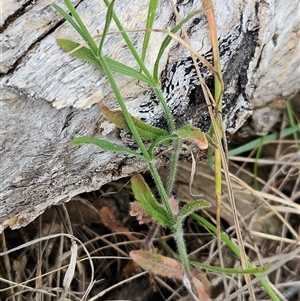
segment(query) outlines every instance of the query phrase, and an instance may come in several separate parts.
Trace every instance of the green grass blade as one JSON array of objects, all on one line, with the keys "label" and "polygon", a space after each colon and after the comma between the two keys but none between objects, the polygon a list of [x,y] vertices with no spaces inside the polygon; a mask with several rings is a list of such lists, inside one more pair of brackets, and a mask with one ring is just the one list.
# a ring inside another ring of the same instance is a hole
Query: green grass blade
[{"label": "green grass blade", "polygon": [[65,3],[81,30],[79,33],[82,32],[82,34],[80,34],[83,38],[88,44],[95,55],[97,54],[97,48],[96,44],[93,39],[83,22],[77,12],[70,0],[64,0]]},{"label": "green grass blade", "polygon": [[[100,62],[98,58],[96,58],[92,51],[78,43],[65,39],[57,39],[58,45],[63,49],[68,52],[72,52],[71,54],[76,57],[81,59],[89,63],[91,63],[99,67],[102,67]],[[150,85],[151,84],[146,77],[136,70],[123,64],[108,57],[104,56],[111,70],[118,73],[129,76],[146,83]]]},{"label": "green grass blade", "polygon": [[[150,2],[148,8],[148,12],[146,24],[146,29],[150,29],[153,27],[154,18],[155,18],[158,1],[159,0],[150,0]],[[143,42],[141,58],[144,63],[145,60],[147,51],[149,44],[151,33],[151,31],[150,30],[146,30],[145,35],[144,33],[144,38]]]},{"label": "green grass blade", "polygon": [[[139,66],[139,68],[143,71],[145,75],[151,83],[151,86],[157,86],[158,83],[154,81],[154,80],[151,74],[148,70],[144,63],[140,57],[136,49],[128,35],[125,31],[120,21],[116,15],[117,14],[113,13],[112,16],[126,43],[126,44],[128,47]],[[108,7],[110,3],[109,2],[108,0],[103,0],[107,7]]]},{"label": "green grass blade", "polygon": [[[229,156],[233,156],[252,150],[259,146],[261,142],[261,138],[258,138],[242,146],[229,151],[228,154]],[[293,134],[299,132],[299,127],[300,126],[297,125],[284,129],[281,135],[282,138]],[[279,133],[274,133],[263,137],[265,138],[264,139],[263,144],[264,145],[270,142],[275,141],[279,138]]]},{"label": "green grass blade", "polygon": [[[292,126],[296,126],[297,124],[296,120],[294,116],[293,109],[292,105],[290,101],[288,101],[286,105],[286,110],[287,116],[291,127]],[[293,133],[293,137],[298,149],[300,148],[299,136],[300,128],[298,125],[299,129],[299,131]]]},{"label": "green grass blade", "polygon": [[68,21],[72,26],[80,35],[85,41],[85,39],[84,33],[81,29],[73,19],[66,11],[56,4],[54,3],[52,3],[52,6]]},{"label": "green grass blade", "polygon": [[[208,221],[196,214],[194,212],[191,216],[201,225],[205,227],[207,230],[215,235],[217,234],[217,228]],[[232,242],[228,236],[221,232],[220,235],[222,241],[239,257],[240,257],[240,253],[239,248],[233,241]],[[269,285],[267,281],[264,279],[262,279],[258,282],[264,287],[266,291],[272,299],[274,301],[280,301],[279,297],[277,295]],[[249,260],[247,263],[249,269],[255,268],[255,267]],[[260,273],[255,273],[254,276],[259,276]]]},{"label": "green grass blade", "polygon": [[92,144],[97,146],[104,150],[108,151],[117,152],[127,153],[127,154],[135,156],[144,159],[143,155],[134,151],[129,148],[104,140],[91,137],[87,136],[83,136],[73,139],[70,143],[70,145],[75,146],[82,144]]},{"label": "green grass blade", "polygon": [[[162,44],[159,50],[155,63],[153,73],[153,77],[156,82],[158,82],[158,71],[160,60],[165,50],[171,41],[173,39],[169,36],[167,36],[162,43]],[[171,32],[175,34],[175,33],[181,29],[181,27],[193,17],[206,11],[208,8],[206,9],[200,9],[195,11],[190,14],[176,25],[175,27],[171,29]]]},{"label": "green grass blade", "polygon": [[102,55],[102,51],[104,43],[106,37],[112,20],[113,12],[114,0],[112,0],[108,7],[108,11],[107,11],[105,23],[101,39],[99,44],[98,51],[98,56],[100,56]]}]

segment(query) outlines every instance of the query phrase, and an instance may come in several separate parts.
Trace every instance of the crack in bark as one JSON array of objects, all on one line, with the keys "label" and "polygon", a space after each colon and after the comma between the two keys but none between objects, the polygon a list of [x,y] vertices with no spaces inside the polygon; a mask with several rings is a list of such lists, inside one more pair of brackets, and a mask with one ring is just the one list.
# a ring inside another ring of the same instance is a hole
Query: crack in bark
[{"label": "crack in bark", "polygon": [[[37,37],[27,48],[23,53],[12,65],[7,72],[0,72],[0,78],[13,74],[18,67],[26,58],[31,50],[44,39],[51,34],[64,23],[66,22],[62,17],[61,20],[60,20],[53,24],[53,26],[42,34]],[[0,28],[0,33],[5,33],[5,30],[14,22],[27,11],[26,9],[30,4],[27,3],[15,13],[7,18],[4,25]],[[51,23],[51,21],[49,18],[49,23]]]},{"label": "crack in bark", "polygon": [[23,6],[22,6],[13,13],[7,17],[2,26],[0,26],[0,34],[2,33],[13,23],[21,16],[26,12],[29,10],[26,10],[34,5],[31,0],[23,4]]}]

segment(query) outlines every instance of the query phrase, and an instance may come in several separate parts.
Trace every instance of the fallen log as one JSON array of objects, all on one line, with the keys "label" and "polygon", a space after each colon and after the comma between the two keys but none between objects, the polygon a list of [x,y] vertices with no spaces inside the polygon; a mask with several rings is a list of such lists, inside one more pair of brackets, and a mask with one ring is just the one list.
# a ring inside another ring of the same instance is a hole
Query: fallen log
[{"label": "fallen log", "polygon": [[[99,137],[122,144],[126,143],[126,137],[102,116],[98,104],[102,99],[111,106],[116,106],[114,95],[101,69],[75,58],[61,50],[55,40],[59,38],[65,38],[82,43],[76,32],[50,5],[49,1],[6,1],[3,6],[3,17],[0,31],[2,39],[0,76],[1,84],[1,176],[0,205],[0,232],[8,226],[14,229],[27,225],[44,211],[47,207],[68,201],[74,196],[84,192],[96,190],[106,183],[129,175],[133,172],[146,170],[146,165],[138,159],[121,154],[106,152],[89,145],[73,148],[68,144],[73,138],[83,135]],[[231,134],[239,130],[243,136],[266,134],[280,116],[287,100],[299,90],[299,37],[300,31],[297,0],[285,2],[273,0],[261,2],[232,0],[227,2],[215,1],[214,6],[218,31],[224,84],[223,117],[227,132]],[[191,122],[207,132],[210,124],[209,116],[189,51],[174,40],[167,49],[160,64],[161,88],[178,125]],[[122,75],[116,74],[117,83],[131,113],[135,116],[150,123],[164,127],[165,123],[161,108],[153,92],[149,87]],[[148,2],[132,1],[115,1],[115,13],[120,18],[125,29],[134,31],[128,33],[139,51],[142,47],[143,35],[147,13]],[[188,22],[185,27],[193,48],[208,60],[212,59],[210,38],[205,13],[199,13]],[[103,29],[107,9],[103,1],[74,1],[87,27],[95,35]],[[103,52],[110,57],[138,69],[121,35],[116,33],[108,35]],[[154,27],[158,29],[170,29],[178,23],[169,1],[160,1]],[[160,46],[167,34],[157,31],[152,34],[146,60],[147,65],[151,71]],[[200,1],[185,0],[175,3],[181,18],[202,7]],[[213,87],[213,74],[200,64],[201,71],[209,87]],[[118,32],[116,25],[112,24],[110,32]],[[157,164],[164,165],[164,158],[158,159]]]}]

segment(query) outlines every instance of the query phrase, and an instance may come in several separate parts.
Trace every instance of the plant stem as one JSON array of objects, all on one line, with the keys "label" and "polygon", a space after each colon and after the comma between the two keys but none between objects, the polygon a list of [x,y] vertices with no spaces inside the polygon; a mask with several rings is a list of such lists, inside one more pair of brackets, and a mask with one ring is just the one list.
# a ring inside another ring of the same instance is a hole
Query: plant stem
[{"label": "plant stem", "polygon": [[169,195],[167,195],[166,190],[164,186],[160,176],[156,167],[153,161],[149,161],[149,163],[148,163],[151,174],[155,182],[156,187],[159,193],[163,203],[167,212],[168,216],[169,219],[174,221],[174,217],[169,203]]},{"label": "plant stem", "polygon": [[104,57],[99,55],[99,59],[104,71],[113,90],[123,113],[127,124],[131,132],[141,151],[145,158],[145,160],[149,162],[151,159],[146,147],[141,138],[136,128],[128,111],[125,103],[118,88],[110,69]]},{"label": "plant stem", "polygon": [[163,108],[164,113],[165,113],[169,128],[169,130],[173,132],[176,129],[174,119],[166,102],[161,90],[158,86],[158,85],[153,87],[157,97],[161,104]]},{"label": "plant stem", "polygon": [[172,157],[171,158],[170,169],[168,177],[168,179],[166,187],[166,192],[169,197],[172,193],[172,190],[176,177],[178,163],[180,151],[182,146],[182,139],[180,138],[176,138],[173,143]]},{"label": "plant stem", "polygon": [[[145,65],[142,59],[136,50],[136,49],[131,40],[125,31],[120,21],[116,15],[117,14],[113,13],[112,16],[125,41],[133,56],[141,69],[152,84],[152,86],[155,92],[158,99],[162,105],[164,112],[166,116],[169,127],[171,131],[175,131],[175,124],[172,115],[163,95],[161,91],[158,83],[151,74]],[[108,8],[109,4],[108,0],[104,0],[105,3]]]},{"label": "plant stem", "polygon": [[183,229],[181,221],[180,223],[176,223],[176,224],[173,234],[174,232],[174,238],[178,247],[179,259],[182,264],[185,271],[189,279],[191,277],[191,273],[190,268],[188,257],[184,240],[184,236]]},{"label": "plant stem", "polygon": [[[168,177],[168,179],[165,190],[167,196],[170,197],[170,196],[172,192],[172,188],[176,178],[177,167],[178,163],[178,159],[181,147],[182,142],[180,138],[176,138],[173,144],[175,146],[174,147],[171,160],[171,166],[170,171]],[[150,230],[147,235],[145,239],[143,244],[145,249],[149,249],[151,245],[154,238],[155,238],[160,226],[159,224],[155,223],[153,223]],[[154,176],[152,173],[152,177],[154,178]],[[172,212],[172,216],[173,218],[173,214]],[[169,206],[169,201],[168,204]]]}]

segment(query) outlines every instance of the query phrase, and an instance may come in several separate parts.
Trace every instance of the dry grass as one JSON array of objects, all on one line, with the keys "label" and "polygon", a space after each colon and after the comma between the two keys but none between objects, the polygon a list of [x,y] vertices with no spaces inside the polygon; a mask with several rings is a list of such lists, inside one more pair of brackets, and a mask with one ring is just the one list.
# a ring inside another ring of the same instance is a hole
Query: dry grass
[{"label": "dry grass", "polygon": [[[138,224],[128,213],[128,205],[133,198],[127,178],[105,186],[99,191],[76,197],[69,203],[49,209],[36,221],[25,228],[13,231],[6,230],[1,237],[3,251],[12,249],[28,242],[27,246],[0,257],[0,300],[142,300],[185,300],[186,293],[181,283],[173,279],[164,279],[141,270],[132,263],[128,256],[130,250],[138,249],[148,230],[147,226]],[[231,178],[248,258],[257,266],[266,265],[275,266],[274,270],[265,277],[281,300],[300,300],[300,253],[291,258],[290,253],[300,248],[300,158],[299,145],[293,140],[278,140],[265,147],[259,159],[254,159],[254,152],[245,157],[237,156],[230,158]],[[185,237],[190,259],[211,265],[220,266],[216,238],[190,217],[185,224]],[[242,275],[226,275],[227,290],[231,298],[226,295],[221,274],[205,271],[211,285],[213,300],[248,300],[249,296]],[[196,175],[192,185],[192,194],[201,195],[214,205],[208,210],[202,210],[201,215],[211,222],[215,224],[215,203],[213,174],[208,166],[203,163],[198,165]],[[175,190],[176,197],[184,202],[192,198],[189,190],[190,163],[181,163]],[[232,241],[236,241],[231,208],[227,201],[227,192],[224,188],[222,210],[222,228],[230,236]],[[172,236],[161,228],[161,238],[154,241],[157,251],[167,256],[171,256],[162,246],[161,240],[167,242],[172,249],[175,245]],[[223,243],[222,252],[226,267],[241,268],[240,261]],[[271,299],[257,282],[253,287],[256,299],[261,301]],[[256,163],[258,175],[252,174]]]}]

